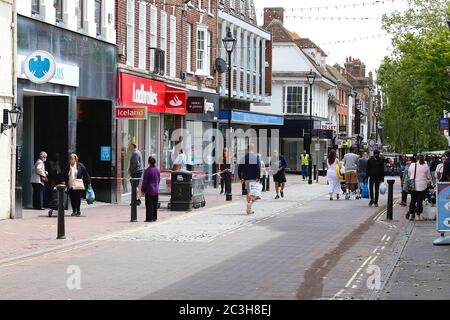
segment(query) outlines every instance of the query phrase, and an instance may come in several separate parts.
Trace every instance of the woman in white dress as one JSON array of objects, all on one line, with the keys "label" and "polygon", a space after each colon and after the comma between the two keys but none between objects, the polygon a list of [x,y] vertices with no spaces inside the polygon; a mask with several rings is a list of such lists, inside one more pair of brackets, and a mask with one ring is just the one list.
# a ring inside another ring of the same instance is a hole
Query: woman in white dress
[{"label": "woman in white dress", "polygon": [[340,183],[339,178],[337,172],[337,167],[340,167],[339,161],[336,157],[336,151],[334,150],[330,150],[327,160],[327,177],[329,188],[330,200],[333,200],[333,195],[335,192],[337,196],[337,200],[339,200],[339,194],[342,192]]}]

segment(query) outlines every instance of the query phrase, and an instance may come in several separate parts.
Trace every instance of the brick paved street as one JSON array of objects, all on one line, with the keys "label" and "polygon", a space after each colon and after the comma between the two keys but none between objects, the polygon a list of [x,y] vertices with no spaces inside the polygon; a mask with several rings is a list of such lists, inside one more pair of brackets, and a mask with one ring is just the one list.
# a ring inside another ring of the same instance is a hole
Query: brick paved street
[{"label": "brick paved street", "polygon": [[[165,218],[154,224],[129,224],[125,212],[118,215],[122,220],[110,218],[111,231],[100,232],[94,237],[93,227],[86,229],[84,234],[90,234],[90,240],[45,254],[0,264],[0,296],[4,299],[189,299],[364,299],[372,293],[365,284],[368,276],[361,264],[366,261],[383,269],[396,245],[398,232],[405,222],[401,217],[389,223],[384,221],[383,208],[369,208],[366,201],[328,201],[326,182],[310,186],[291,175],[284,199],[273,200],[273,192],[265,193],[262,200],[255,204],[256,215],[244,215],[245,204],[239,195],[230,203],[223,202],[217,206]],[[66,285],[69,275],[66,270],[70,266],[78,266],[81,272],[81,290],[69,290]],[[77,228],[108,214],[89,214]],[[127,225],[118,228],[113,223]],[[387,202],[384,195],[379,203]],[[80,232],[78,240],[84,238]]]}]

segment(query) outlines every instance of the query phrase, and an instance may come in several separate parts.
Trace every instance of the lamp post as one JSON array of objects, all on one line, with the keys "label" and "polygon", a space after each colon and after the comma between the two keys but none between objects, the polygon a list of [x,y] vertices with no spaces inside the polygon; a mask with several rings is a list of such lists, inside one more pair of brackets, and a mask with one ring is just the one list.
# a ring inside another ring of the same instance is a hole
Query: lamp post
[{"label": "lamp post", "polygon": [[309,155],[308,164],[308,176],[309,176],[308,180],[308,184],[312,184],[312,152],[311,148],[312,140],[313,122],[312,117],[312,88],[315,81],[316,75],[316,73],[311,70],[310,71],[307,76],[307,78],[310,88],[309,92],[310,94],[310,127],[308,145],[308,151]]},{"label": "lamp post", "polygon": [[[7,130],[12,128],[16,128],[22,114],[22,109],[16,105],[14,105],[14,106],[11,110],[5,109],[4,110],[3,117],[3,121],[1,124],[1,130],[0,128],[1,133],[2,133]],[[9,121],[11,121],[11,124],[9,124]]]},{"label": "lamp post", "polygon": [[[236,40],[233,36],[231,31],[228,31],[226,37],[222,39],[224,47],[228,54],[228,124],[227,128],[228,134],[227,141],[229,141],[230,146],[228,156],[229,160],[232,153],[231,138],[231,120],[232,114],[231,107],[232,87],[231,76],[232,68],[231,64],[232,52],[235,50]],[[226,201],[232,201],[231,182],[231,159],[230,162],[230,169],[226,173]]]},{"label": "lamp post", "polygon": [[360,125],[361,119],[361,107],[362,105],[360,101],[359,100],[356,104],[356,108],[355,123],[355,130],[357,134],[357,143],[358,153],[360,149],[360,131],[361,123]]},{"label": "lamp post", "polygon": [[379,108],[377,108],[374,113],[376,120],[375,132],[376,134],[376,143],[378,143],[378,120],[380,113],[378,109]]}]

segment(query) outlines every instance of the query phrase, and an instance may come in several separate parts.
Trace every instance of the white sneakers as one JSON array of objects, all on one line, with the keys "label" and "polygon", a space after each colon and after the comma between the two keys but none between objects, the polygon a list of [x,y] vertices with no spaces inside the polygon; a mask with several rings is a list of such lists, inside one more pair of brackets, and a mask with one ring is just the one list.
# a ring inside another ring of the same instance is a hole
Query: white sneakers
[{"label": "white sneakers", "polygon": [[247,207],[246,211],[247,215],[254,214],[254,211],[252,211],[252,203],[247,203]]}]

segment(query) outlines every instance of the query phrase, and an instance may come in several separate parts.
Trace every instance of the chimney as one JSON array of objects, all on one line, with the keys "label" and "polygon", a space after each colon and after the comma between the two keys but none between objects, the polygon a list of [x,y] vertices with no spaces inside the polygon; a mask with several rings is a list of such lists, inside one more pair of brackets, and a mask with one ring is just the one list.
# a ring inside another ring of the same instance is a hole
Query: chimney
[{"label": "chimney", "polygon": [[282,7],[272,7],[270,8],[264,8],[264,26],[262,27],[266,28],[272,21],[276,19],[280,21],[284,24],[284,8]]}]

